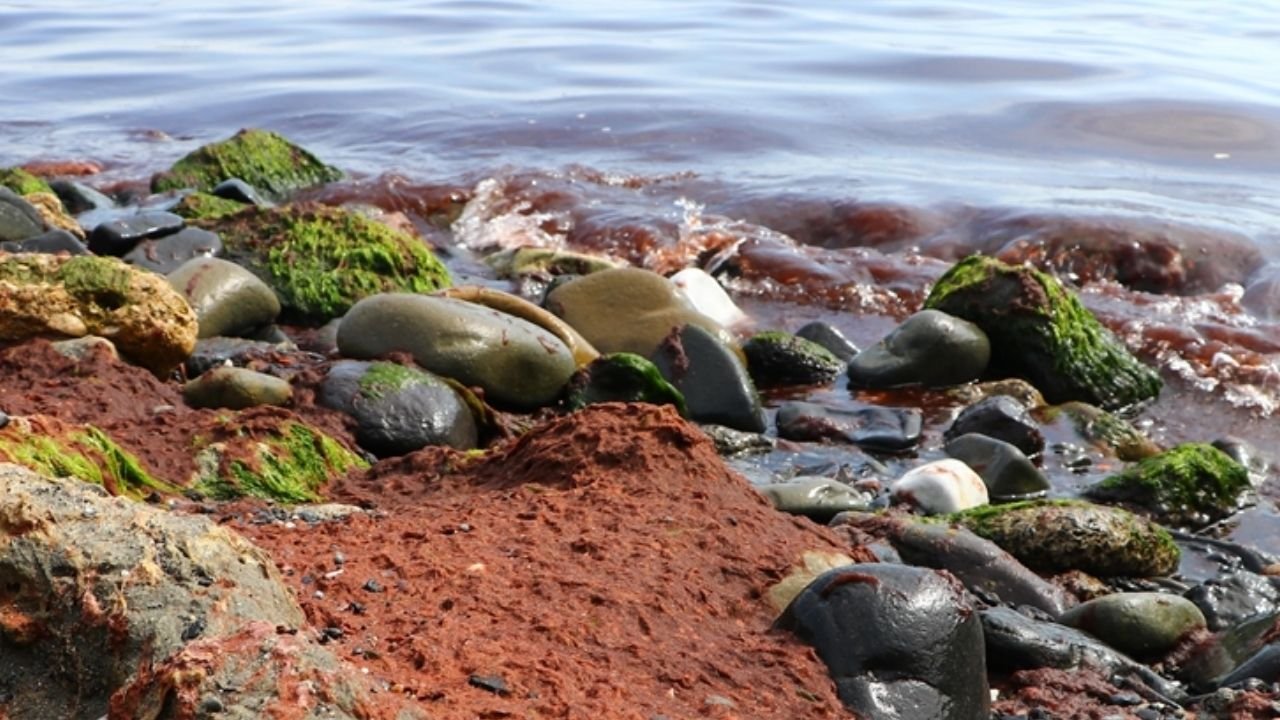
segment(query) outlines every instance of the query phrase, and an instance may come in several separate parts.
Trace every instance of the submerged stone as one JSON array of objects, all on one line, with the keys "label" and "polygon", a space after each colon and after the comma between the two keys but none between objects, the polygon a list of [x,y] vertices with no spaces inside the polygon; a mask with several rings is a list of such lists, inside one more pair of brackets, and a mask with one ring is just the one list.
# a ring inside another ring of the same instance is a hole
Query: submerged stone
[{"label": "submerged stone", "polygon": [[1157,373],[1137,360],[1062,284],[1050,275],[1025,266],[1012,266],[991,258],[974,255],[956,264],[937,281],[924,305],[972,321],[989,336],[993,349],[991,371],[1028,379],[1054,404],[1079,399],[1109,410],[1124,407],[1155,398],[1162,384]]},{"label": "submerged stone", "polygon": [[1203,443],[1186,443],[1149,458],[1089,488],[1085,495],[1097,500],[1131,503],[1148,510],[1169,524],[1205,525],[1239,510],[1244,494],[1252,487],[1246,469],[1217,448]]},{"label": "submerged stone", "polygon": [[1137,461],[1161,452],[1161,448],[1143,433],[1126,420],[1113,413],[1083,402],[1068,402],[1040,410],[1036,415],[1051,423],[1061,416],[1066,416],[1074,429],[1083,440],[1124,461]]},{"label": "submerged stone", "polygon": [[887,452],[901,452],[911,449],[919,442],[923,425],[922,411],[915,408],[895,408],[864,404],[849,410],[828,408],[814,403],[791,401],[779,406],[776,418],[779,437],[799,441],[815,441],[830,440],[851,443],[867,450]]},{"label": "submerged stone", "polygon": [[340,179],[343,175],[338,169],[323,163],[309,152],[273,132],[256,129],[245,129],[226,140],[203,146],[177,161],[167,172],[156,175],[151,182],[152,192],[190,188],[210,192],[222,182],[234,178],[244,180],[276,201],[299,189]]}]

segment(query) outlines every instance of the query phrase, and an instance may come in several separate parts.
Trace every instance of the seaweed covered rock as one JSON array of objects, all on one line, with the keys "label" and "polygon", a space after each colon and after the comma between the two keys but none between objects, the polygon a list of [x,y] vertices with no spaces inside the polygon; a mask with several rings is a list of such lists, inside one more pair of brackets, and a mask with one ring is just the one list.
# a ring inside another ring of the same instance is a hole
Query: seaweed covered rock
[{"label": "seaweed covered rock", "polygon": [[940,310],[977,324],[988,336],[993,347],[990,370],[1030,380],[1051,403],[1081,400],[1111,410],[1155,398],[1162,384],[1157,373],[1134,358],[1120,342],[1054,277],[1029,267],[1009,265],[987,257],[971,256],[953,266],[937,281],[925,303],[926,308]]},{"label": "seaweed covered rock", "polygon": [[52,193],[53,191],[48,183],[43,179],[19,167],[12,167],[0,169],[0,185],[12,190],[16,194],[24,196],[35,193]]},{"label": "seaweed covered rock", "polygon": [[599,358],[580,370],[571,381],[566,393],[566,406],[570,409],[577,410],[591,404],[606,402],[645,402],[653,404],[670,404],[676,407],[683,417],[688,415],[683,395],[666,380],[655,364],[642,357],[629,353],[616,353]]},{"label": "seaweed covered rock", "polygon": [[297,321],[319,324],[343,314],[362,298],[384,292],[429,293],[452,284],[448,271],[421,240],[349,210],[311,203],[269,208],[254,208],[218,219],[201,221],[201,226],[219,233],[227,257],[254,272],[278,293],[285,316]]},{"label": "seaweed covered rock", "polygon": [[160,276],[130,267],[117,259],[88,256],[67,257],[38,254],[19,254],[0,257],[0,340],[16,341],[39,336],[81,337],[94,334],[109,339],[126,357],[161,376],[173,369],[191,353],[196,340],[197,320],[186,300]]},{"label": "seaweed covered rock", "polygon": [[0,462],[15,463],[48,477],[71,478],[103,487],[110,494],[142,499],[154,493],[177,493],[179,489],[155,476],[146,469],[136,456],[121,447],[103,430],[92,425],[68,424],[47,416],[10,417],[0,432]]},{"label": "seaweed covered rock", "polygon": [[780,331],[770,331],[757,334],[744,343],[742,350],[747,359],[747,367],[754,382],[759,388],[769,388],[798,385],[813,385],[826,383],[834,379],[845,367],[843,362],[826,348],[812,341]]},{"label": "seaweed covered rock", "polygon": [[1167,575],[1176,570],[1181,553],[1167,531],[1145,519],[1120,509],[1073,501],[1029,501],[978,508],[950,516],[951,520],[996,543],[1031,568],[1043,572],[1078,570],[1100,577],[1122,576],[1145,577]]},{"label": "seaweed covered rock", "polygon": [[1096,500],[1130,503],[1149,510],[1164,522],[1176,525],[1203,525],[1229,515],[1240,507],[1242,497],[1251,486],[1247,470],[1220,450],[1205,443],[1186,443],[1149,458],[1106,479],[1087,489],[1086,495]]},{"label": "seaweed covered rock", "polygon": [[183,196],[169,211],[189,221],[206,220],[216,219],[237,213],[249,207],[244,203],[197,191]]},{"label": "seaweed covered rock", "polygon": [[151,182],[152,192],[158,192],[187,188],[209,192],[225,180],[237,177],[277,200],[296,190],[341,179],[341,171],[322,162],[312,154],[276,133],[257,129],[244,129],[229,139],[200,147],[178,161],[166,172],[156,175]]}]

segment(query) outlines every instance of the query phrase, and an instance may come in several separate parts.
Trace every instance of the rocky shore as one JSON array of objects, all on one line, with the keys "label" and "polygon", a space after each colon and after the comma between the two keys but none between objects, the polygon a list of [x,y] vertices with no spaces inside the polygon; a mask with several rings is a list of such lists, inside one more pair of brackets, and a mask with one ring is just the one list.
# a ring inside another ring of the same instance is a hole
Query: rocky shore
[{"label": "rocky shore", "polygon": [[[1280,717],[1280,564],[1259,550],[1221,539],[1213,530],[1256,499],[1272,471],[1265,451],[1229,434],[1163,442],[1141,419],[1168,379],[1134,345],[1112,332],[1051,269],[974,255],[949,265],[922,263],[919,284],[895,296],[910,312],[862,348],[829,322],[763,328],[726,289],[729,244],[711,241],[691,257],[655,251],[644,268],[608,253],[505,235],[474,255],[423,238],[465,231],[468,209],[446,197],[407,214],[340,200],[342,172],[277,134],[249,129],[187,155],[143,186],[96,187],[50,163],[0,170],[0,706],[0,718],[580,718],[1235,718]],[[748,248],[735,271],[752,272]]]}]

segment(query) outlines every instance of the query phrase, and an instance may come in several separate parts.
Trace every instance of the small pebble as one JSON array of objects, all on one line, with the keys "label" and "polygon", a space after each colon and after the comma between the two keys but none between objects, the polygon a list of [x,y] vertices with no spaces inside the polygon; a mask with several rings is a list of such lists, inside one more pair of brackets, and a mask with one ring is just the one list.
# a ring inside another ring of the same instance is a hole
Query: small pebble
[{"label": "small pebble", "polygon": [[384,587],[378,582],[370,578],[362,587],[365,591],[373,593],[380,593],[384,591]]},{"label": "small pebble", "polygon": [[502,696],[506,696],[510,694],[510,690],[504,679],[498,676],[489,676],[474,674],[469,677],[469,684],[473,686],[493,693]]}]

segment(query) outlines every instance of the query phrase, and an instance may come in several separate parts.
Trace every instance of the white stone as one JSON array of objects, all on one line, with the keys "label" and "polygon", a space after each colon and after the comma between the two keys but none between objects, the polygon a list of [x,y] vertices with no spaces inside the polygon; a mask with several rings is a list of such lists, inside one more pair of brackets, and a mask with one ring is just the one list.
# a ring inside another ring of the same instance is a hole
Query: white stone
[{"label": "white stone", "polygon": [[911,470],[891,484],[891,495],[894,501],[912,504],[927,514],[944,514],[989,504],[989,499],[986,485],[980,476],[965,463],[954,459],[946,459],[928,463]]},{"label": "white stone", "polygon": [[702,269],[690,267],[676,273],[669,278],[684,298],[699,312],[726,327],[733,327],[747,322],[749,318],[735,303],[716,279]]}]

